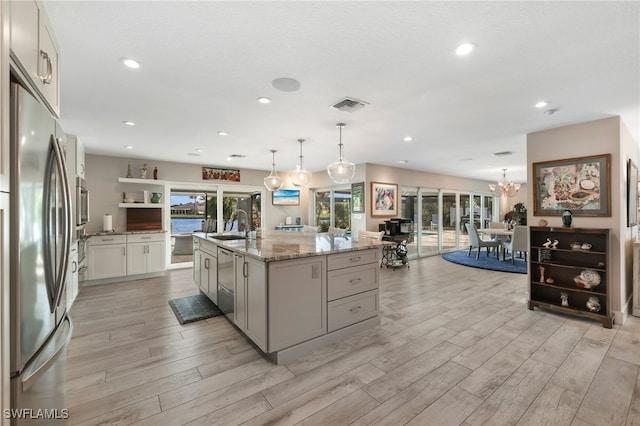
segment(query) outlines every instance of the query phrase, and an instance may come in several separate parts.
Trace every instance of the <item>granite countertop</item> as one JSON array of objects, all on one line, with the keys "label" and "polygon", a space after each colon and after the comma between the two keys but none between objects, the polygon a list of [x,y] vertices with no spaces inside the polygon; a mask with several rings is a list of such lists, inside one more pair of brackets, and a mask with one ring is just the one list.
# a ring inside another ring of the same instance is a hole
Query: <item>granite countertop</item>
[{"label": "granite countertop", "polygon": [[98,236],[119,235],[144,234],[159,233],[164,233],[167,231],[161,230],[150,230],[146,231],[125,231],[103,232],[88,232],[82,237],[87,238],[94,236]]},{"label": "granite countertop", "polygon": [[361,242],[355,241],[350,237],[333,236],[328,233],[307,234],[298,232],[278,231],[270,231],[263,234],[263,238],[255,239],[219,240],[211,237],[219,234],[193,233],[194,236],[214,243],[219,246],[257,259],[266,262],[276,261],[355,251],[380,247],[394,243],[382,241],[367,241]]}]

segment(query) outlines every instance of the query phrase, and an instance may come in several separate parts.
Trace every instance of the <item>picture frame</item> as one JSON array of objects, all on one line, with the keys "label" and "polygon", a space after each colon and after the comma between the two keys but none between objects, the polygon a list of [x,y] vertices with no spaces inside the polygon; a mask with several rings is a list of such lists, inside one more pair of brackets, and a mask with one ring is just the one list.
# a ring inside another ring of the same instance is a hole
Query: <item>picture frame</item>
[{"label": "picture frame", "polygon": [[358,183],[353,183],[351,186],[351,198],[352,196],[351,211],[353,213],[365,213],[365,182],[360,182]]},{"label": "picture frame", "polygon": [[611,216],[611,201],[610,172],[611,154],[596,155],[533,163],[533,181],[535,185],[533,193],[534,199],[534,216],[560,216],[566,210],[570,210],[573,216]]},{"label": "picture frame", "polygon": [[221,181],[240,182],[240,170],[236,169],[220,168],[202,166],[202,180],[216,180]]},{"label": "picture frame", "polygon": [[627,166],[627,227],[631,227],[638,224],[638,166],[630,159],[628,159]]},{"label": "picture frame", "polygon": [[396,184],[377,182],[371,182],[371,216],[376,216],[380,217],[389,216],[398,216],[398,185]]},{"label": "picture frame", "polygon": [[272,192],[272,205],[277,206],[300,206],[300,190],[294,189],[279,189]]}]

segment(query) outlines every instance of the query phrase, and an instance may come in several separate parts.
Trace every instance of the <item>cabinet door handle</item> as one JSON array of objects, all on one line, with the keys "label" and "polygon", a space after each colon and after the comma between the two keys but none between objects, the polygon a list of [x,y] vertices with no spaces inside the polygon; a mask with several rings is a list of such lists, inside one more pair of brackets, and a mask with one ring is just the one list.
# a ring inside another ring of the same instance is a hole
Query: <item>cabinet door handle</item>
[{"label": "cabinet door handle", "polygon": [[142,240],[147,240],[151,239],[151,237],[141,237]]},{"label": "cabinet door handle", "polygon": [[350,284],[354,285],[359,283],[363,280],[359,277],[358,278],[354,278],[350,280],[349,281]]},{"label": "cabinet door handle", "polygon": [[50,84],[52,79],[52,64],[49,56],[45,51],[41,50],[40,51],[40,55],[42,59],[46,62],[47,69],[47,73],[44,76],[40,75],[38,76],[42,82],[42,83],[46,84]]},{"label": "cabinet door handle", "polygon": [[361,257],[359,256],[357,257],[351,257],[349,258],[350,262],[357,262],[361,260]]},{"label": "cabinet door handle", "polygon": [[77,262],[75,261],[72,262],[73,267],[72,272],[73,273],[77,272]]},{"label": "cabinet door handle", "polygon": [[243,277],[248,277],[248,264],[249,263],[245,262],[243,264]]},{"label": "cabinet door handle", "polygon": [[115,239],[111,238],[103,238],[102,241],[104,242],[108,241],[112,241]]},{"label": "cabinet door handle", "polygon": [[359,311],[360,309],[361,311],[361,306],[357,306],[350,308],[349,312],[350,311],[351,313],[355,313]]},{"label": "cabinet door handle", "polygon": [[122,249],[122,255],[125,256],[126,256],[126,249],[124,246]]},{"label": "cabinet door handle", "polygon": [[205,269],[209,269],[209,260],[210,260],[209,258],[205,258],[205,265],[204,263]]}]

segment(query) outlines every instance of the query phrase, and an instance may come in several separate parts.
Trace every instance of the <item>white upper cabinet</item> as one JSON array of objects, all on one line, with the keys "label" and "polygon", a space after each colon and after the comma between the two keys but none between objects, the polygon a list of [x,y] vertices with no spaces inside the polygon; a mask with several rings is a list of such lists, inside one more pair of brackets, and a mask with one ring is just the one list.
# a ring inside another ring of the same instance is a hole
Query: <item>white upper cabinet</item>
[{"label": "white upper cabinet", "polygon": [[69,134],[66,135],[67,145],[66,157],[68,173],[71,176],[76,176],[85,179],[85,153],[83,144],[77,136]]},{"label": "white upper cabinet", "polygon": [[11,29],[10,47],[14,61],[21,70],[25,77],[29,79],[27,83],[37,90],[55,115],[59,117],[60,113],[59,92],[59,49],[45,10],[34,0],[10,1]]}]

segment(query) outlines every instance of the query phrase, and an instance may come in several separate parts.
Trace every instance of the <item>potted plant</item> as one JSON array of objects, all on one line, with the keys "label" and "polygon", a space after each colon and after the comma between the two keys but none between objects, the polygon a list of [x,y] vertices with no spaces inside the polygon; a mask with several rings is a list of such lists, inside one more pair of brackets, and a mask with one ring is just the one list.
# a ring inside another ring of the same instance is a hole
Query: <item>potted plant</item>
[{"label": "potted plant", "polygon": [[522,225],[526,225],[527,221],[527,212],[525,204],[522,202],[518,202],[520,203],[516,203],[513,207],[513,218],[516,222],[518,224]]}]

